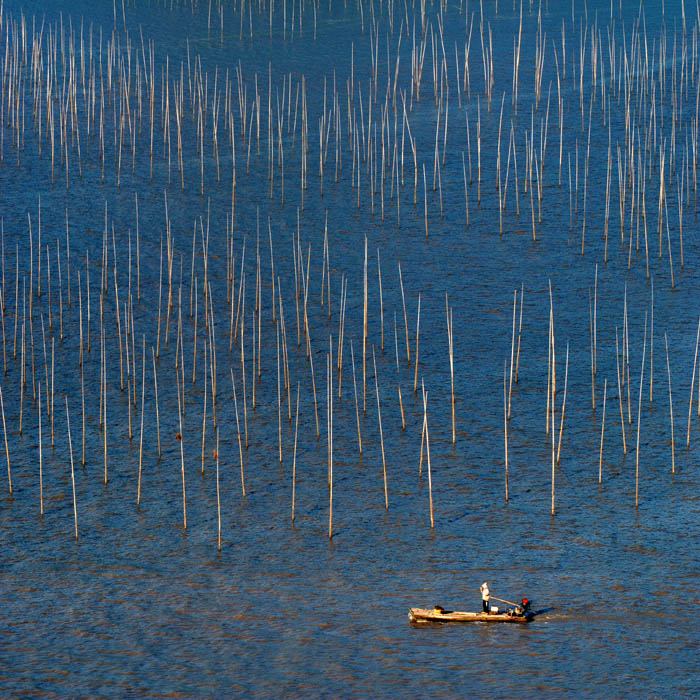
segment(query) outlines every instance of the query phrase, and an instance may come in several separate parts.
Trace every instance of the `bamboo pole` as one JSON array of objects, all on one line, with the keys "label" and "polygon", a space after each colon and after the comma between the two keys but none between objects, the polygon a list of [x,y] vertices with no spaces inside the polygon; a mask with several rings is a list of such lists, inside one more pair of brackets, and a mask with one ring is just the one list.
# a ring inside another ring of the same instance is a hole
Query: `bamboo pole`
[{"label": "bamboo pole", "polygon": [[689,407],[688,420],[687,435],[686,448],[689,449],[690,437],[690,425],[692,413],[692,407],[696,370],[697,366],[698,346],[700,342],[700,319],[699,317],[695,352],[691,385]]},{"label": "bamboo pole", "polygon": [[[246,496],[245,486],[244,469],[242,445],[241,435],[237,402],[236,388],[234,379],[233,368],[230,369],[234,398],[234,403],[236,418],[240,464],[241,480],[242,496]],[[217,437],[218,435],[218,428],[217,430]]]},{"label": "bamboo pole", "polygon": [[419,356],[419,346],[420,324],[421,294],[419,293],[418,301],[417,324],[416,342],[415,355],[415,363],[414,386],[414,395],[417,394],[417,380],[418,376]]},{"label": "bamboo pole", "polygon": [[555,433],[554,424],[555,402],[555,394],[554,381],[552,381],[551,389],[552,423],[551,439],[552,451],[551,485],[551,516],[555,516]]},{"label": "bamboo pole", "polygon": [[503,397],[504,395],[504,444],[505,466],[505,473],[504,477],[505,485],[505,499],[507,503],[509,499],[508,459],[508,418],[506,386],[506,372],[507,366],[504,360]]},{"label": "bamboo pole", "polygon": [[569,345],[567,341],[566,364],[564,394],[560,421],[560,425],[558,443],[556,460],[557,466],[559,463],[560,455],[564,420],[566,404],[568,381],[568,369]]},{"label": "bamboo pole", "polygon": [[524,283],[521,284],[520,305],[519,323],[518,334],[518,341],[516,357],[515,380],[516,385],[519,379],[519,361],[521,344],[522,326],[523,309],[524,297]]},{"label": "bamboo pole", "polygon": [[388,498],[387,477],[385,456],[381,418],[381,414],[380,403],[376,365],[376,360],[373,347],[373,359],[375,374],[375,389],[377,398],[378,412],[378,417],[380,432],[380,440],[382,456],[384,485],[385,507],[388,511]]},{"label": "bamboo pole", "polygon": [[507,419],[510,420],[511,408],[511,398],[513,379],[513,369],[515,345],[515,326],[516,318],[517,296],[517,288],[514,292],[513,305],[512,334],[510,368],[510,376],[508,394]]},{"label": "bamboo pole", "polygon": [[367,238],[365,235],[364,264],[363,282],[364,294],[363,317],[363,335],[362,348],[363,390],[363,413],[366,413],[366,357],[367,335],[368,296],[367,291]]},{"label": "bamboo pole", "polygon": [[4,437],[5,449],[7,465],[9,493],[11,499],[13,496],[12,479],[9,449],[5,416],[3,395],[1,385],[0,388],[0,409],[2,417]]},{"label": "bamboo pole", "polygon": [[403,283],[401,267],[400,261],[398,265],[400,285],[402,298],[402,302],[404,315],[404,322],[406,338],[407,363],[410,364],[410,347],[408,329],[407,316]]},{"label": "bamboo pole", "polygon": [[329,340],[329,353],[327,356],[327,397],[328,419],[328,469],[329,491],[329,516],[328,537],[332,540],[333,526],[333,468],[332,445],[333,390],[332,387],[333,367],[332,356],[332,337]]},{"label": "bamboo pole", "polygon": [[221,534],[221,514],[220,491],[219,466],[219,429],[217,426],[216,431],[216,450],[215,454],[216,460],[216,476],[217,498],[218,533],[218,551],[220,552],[222,547]]},{"label": "bamboo pole", "polygon": [[280,374],[280,353],[279,330],[279,325],[276,329],[277,349],[277,402],[278,424],[279,464],[282,464],[282,443],[281,420],[281,397]]},{"label": "bamboo pole", "polygon": [[296,484],[296,461],[297,443],[298,429],[299,407],[300,384],[298,381],[297,392],[296,410],[295,429],[295,435],[293,457],[292,484],[292,508],[291,517],[293,523],[295,519],[295,506]]},{"label": "bamboo pole", "polygon": [[635,508],[638,508],[639,498],[639,448],[640,436],[641,414],[641,409],[643,382],[645,360],[646,348],[647,326],[647,315],[645,312],[644,341],[642,363],[640,378],[639,401],[637,431],[636,460],[635,477]]},{"label": "bamboo pole", "polygon": [[143,443],[144,421],[145,382],[145,335],[142,336],[142,379],[141,386],[142,390],[141,405],[141,425],[139,451],[139,468],[137,492],[137,505],[140,505],[141,495],[142,460],[143,458]]},{"label": "bamboo pole", "polygon": [[605,425],[606,407],[607,385],[607,380],[606,378],[604,386],[603,413],[602,417],[601,434],[600,444],[599,461],[599,468],[598,483],[601,484],[602,482],[602,460],[603,448]]},{"label": "bamboo pole", "polygon": [[360,454],[362,454],[362,443],[360,423],[359,414],[359,403],[357,391],[354,357],[352,338],[350,343],[351,351],[351,356],[353,376],[354,395],[355,399],[356,415],[356,419],[358,438],[358,445]]},{"label": "bamboo pole", "polygon": [[668,350],[668,344],[667,335],[665,332],[665,342],[666,348],[667,366],[669,390],[669,408],[671,432],[671,445],[672,467],[672,474],[675,474],[675,452],[674,429],[673,415],[672,398],[671,381],[670,364]]},{"label": "bamboo pole", "polygon": [[[623,453],[625,456],[627,452],[626,439],[626,434],[624,420],[623,404],[622,403],[623,400],[621,387],[620,376],[619,350],[618,331],[616,326],[616,357],[617,375],[618,393],[620,412],[622,437],[623,443]],[[624,372],[624,366],[623,368],[623,374]],[[700,333],[700,326],[699,331]],[[624,357],[623,362],[624,364]]]},{"label": "bamboo pole", "polygon": [[38,415],[39,423],[38,427],[39,445],[39,475],[40,497],[40,514],[42,518],[44,513],[43,492],[43,466],[42,443],[42,421],[41,398],[41,390],[39,382],[38,403]]},{"label": "bamboo pole", "polygon": [[186,491],[184,456],[184,451],[182,431],[182,419],[181,400],[179,382],[176,381],[177,387],[178,410],[179,430],[175,437],[180,442],[181,465],[182,485],[183,507],[183,527],[185,531],[187,528]]},{"label": "bamboo pole", "polygon": [[155,403],[156,415],[157,433],[158,455],[159,461],[161,458],[161,442],[159,418],[159,405],[158,400],[157,377],[157,372],[155,358],[155,352],[152,346],[152,353],[153,373],[154,381]]},{"label": "bamboo pole", "polygon": [[400,371],[398,355],[397,323],[396,318],[396,313],[394,313],[395,329],[395,354],[396,360],[397,382],[397,386],[400,409],[402,424],[402,430],[405,430],[405,417],[403,404],[402,397],[400,377]]},{"label": "bamboo pole", "polygon": [[72,447],[68,402],[67,395],[65,398],[66,406],[67,428],[69,444],[69,450],[71,465],[71,476],[73,496],[74,524],[76,542],[78,539],[78,530],[77,509],[76,496],[74,472],[74,467]]},{"label": "bamboo pole", "polygon": [[456,444],[455,398],[454,383],[454,355],[453,330],[452,309],[448,307],[448,299],[446,293],[446,307],[448,327],[448,345],[450,365],[451,408],[452,426],[452,444]]},{"label": "bamboo pole", "polygon": [[429,442],[429,435],[427,413],[427,393],[424,388],[423,381],[422,382],[422,388],[424,411],[424,419],[423,423],[426,440],[426,448],[428,464],[429,499],[430,513],[431,529],[434,529],[434,518],[433,501],[432,488],[431,465]]},{"label": "bamboo pole", "polygon": [[207,396],[207,345],[205,341],[204,348],[204,381],[203,404],[202,431],[201,454],[201,473],[204,474],[205,437],[206,431],[206,418]]},{"label": "bamboo pole", "polygon": [[104,484],[106,485],[108,481],[107,437],[107,400],[106,359],[105,337],[104,328],[102,331],[102,343],[103,365],[102,369],[103,413],[103,442],[104,464]]}]

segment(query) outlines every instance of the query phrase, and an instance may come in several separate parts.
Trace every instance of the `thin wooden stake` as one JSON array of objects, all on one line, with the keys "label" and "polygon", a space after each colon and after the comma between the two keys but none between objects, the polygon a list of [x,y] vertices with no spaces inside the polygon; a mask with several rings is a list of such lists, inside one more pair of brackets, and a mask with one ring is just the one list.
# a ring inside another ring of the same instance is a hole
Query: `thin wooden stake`
[{"label": "thin wooden stake", "polygon": [[78,530],[77,509],[76,496],[74,472],[74,467],[72,447],[68,402],[68,398],[65,397],[66,406],[67,426],[69,445],[69,449],[71,465],[71,474],[73,497],[74,517],[75,539],[78,540]]},{"label": "thin wooden stake", "polygon": [[598,483],[601,484],[602,482],[602,460],[604,437],[605,425],[606,407],[607,385],[607,380],[606,378],[604,386],[603,413],[602,417],[601,434],[600,444],[599,461],[599,474]]},{"label": "thin wooden stake", "polygon": [[[237,402],[237,398],[235,382],[232,367],[231,370],[231,375],[234,398],[234,402],[238,439],[240,464],[241,482],[242,494],[244,498],[246,495],[245,486],[244,471],[243,456],[241,435]],[[218,429],[217,434],[218,436]]]},{"label": "thin wooden stake", "polygon": [[690,437],[690,425],[692,413],[692,408],[695,377],[696,373],[698,350],[698,345],[700,341],[700,319],[699,317],[697,334],[692,379],[691,384],[688,419],[687,436],[686,448],[689,449]]},{"label": "thin wooden stake", "polygon": [[297,392],[296,410],[295,431],[295,435],[293,457],[292,493],[292,510],[291,517],[293,523],[295,519],[295,501],[296,479],[296,461],[297,443],[298,429],[299,407],[300,383],[298,383]]},{"label": "thin wooden stake", "polygon": [[666,354],[667,360],[667,366],[669,390],[669,407],[671,431],[671,445],[672,467],[672,474],[675,474],[675,451],[674,428],[672,400],[670,365],[668,349],[668,345],[667,334],[665,333]]},{"label": "thin wooden stake", "polygon": [[378,410],[378,416],[380,432],[380,439],[382,456],[383,468],[384,489],[385,501],[385,507],[388,511],[388,498],[387,477],[383,436],[381,417],[380,400],[379,395],[375,353],[373,347],[373,359],[375,374],[375,389],[377,398]]},{"label": "thin wooden stake", "polygon": [[647,315],[645,312],[644,340],[642,364],[640,379],[639,400],[637,431],[636,460],[635,479],[635,508],[638,508],[639,496],[639,446],[640,436],[641,414],[641,409],[643,382],[645,360],[647,331]]},{"label": "thin wooden stake", "polygon": [[221,534],[221,516],[220,493],[219,466],[219,429],[217,426],[216,431],[216,475],[217,497],[218,532],[218,551],[220,552],[222,547]]},{"label": "thin wooden stake", "polygon": [[505,465],[505,499],[507,503],[509,499],[508,459],[508,412],[506,388],[506,383],[507,365],[505,361],[504,362],[503,390],[504,404],[504,443]]},{"label": "thin wooden stake", "polygon": [[13,495],[12,480],[10,458],[7,431],[4,409],[4,404],[2,392],[2,388],[0,386],[0,409],[2,417],[4,435],[4,439],[6,456],[8,477],[9,492],[11,499]]},{"label": "thin wooden stake", "polygon": [[142,390],[141,413],[141,427],[140,434],[139,457],[139,468],[137,492],[137,505],[140,505],[141,491],[142,463],[143,453],[144,412],[145,390],[145,334],[142,337]]},{"label": "thin wooden stake", "polygon": [[429,442],[429,435],[427,415],[427,392],[425,392],[423,385],[424,422],[424,428],[426,440],[426,448],[428,464],[429,499],[430,509],[431,530],[434,528],[434,520],[433,501],[432,488],[431,465]]},{"label": "thin wooden stake", "polygon": [[42,422],[41,399],[41,390],[39,382],[38,403],[38,410],[39,424],[38,428],[39,432],[39,474],[40,496],[40,514],[43,518],[44,511],[43,498],[43,466],[42,443]]}]

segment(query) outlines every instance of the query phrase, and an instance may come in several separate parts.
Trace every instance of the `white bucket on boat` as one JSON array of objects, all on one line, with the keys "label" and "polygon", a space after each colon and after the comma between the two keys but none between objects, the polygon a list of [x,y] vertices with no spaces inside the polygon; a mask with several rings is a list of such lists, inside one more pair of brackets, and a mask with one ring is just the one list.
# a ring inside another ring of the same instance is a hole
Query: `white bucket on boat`
[{"label": "white bucket on boat", "polygon": [[493,613],[498,613],[499,611],[499,607],[495,606],[491,606],[490,608],[490,612]]}]

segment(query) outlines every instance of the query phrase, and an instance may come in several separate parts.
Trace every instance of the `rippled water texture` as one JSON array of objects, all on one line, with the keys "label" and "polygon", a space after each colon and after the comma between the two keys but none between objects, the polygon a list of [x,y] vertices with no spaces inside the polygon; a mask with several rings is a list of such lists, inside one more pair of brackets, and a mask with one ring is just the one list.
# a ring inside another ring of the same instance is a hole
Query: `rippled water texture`
[{"label": "rippled water texture", "polygon": [[[12,2],[2,5],[0,187],[2,238],[3,433],[0,441],[1,695],[9,697],[692,697],[699,692],[698,372],[695,367],[698,304],[697,164],[698,17],[690,3],[445,3],[162,3]],[[498,598],[530,597],[538,615],[529,625],[410,625],[410,606],[476,610],[485,578]],[[451,311],[456,433],[452,440],[451,376],[446,305]],[[550,319],[555,359],[554,448],[551,425]],[[329,465],[328,362],[332,378],[332,480]],[[507,402],[508,502],[505,497],[504,372]],[[425,385],[430,458],[423,446]],[[560,451],[552,499],[552,450]]]}]

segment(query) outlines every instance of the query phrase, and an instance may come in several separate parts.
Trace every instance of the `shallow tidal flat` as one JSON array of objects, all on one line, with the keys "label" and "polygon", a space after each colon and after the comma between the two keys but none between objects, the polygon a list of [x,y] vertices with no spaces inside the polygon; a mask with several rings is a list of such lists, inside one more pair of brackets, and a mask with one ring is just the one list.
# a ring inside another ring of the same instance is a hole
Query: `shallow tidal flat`
[{"label": "shallow tidal flat", "polygon": [[[1,600],[7,627],[0,643],[0,695],[16,697],[686,697],[697,693],[698,521],[697,466],[700,443],[698,174],[699,14],[687,3],[556,3],[238,2],[12,3],[0,8],[0,316],[2,343],[0,466]],[[531,599],[537,615],[528,625],[410,625],[411,606],[478,611],[483,580],[497,597]]]}]

